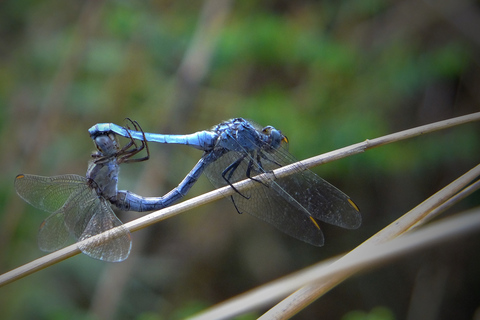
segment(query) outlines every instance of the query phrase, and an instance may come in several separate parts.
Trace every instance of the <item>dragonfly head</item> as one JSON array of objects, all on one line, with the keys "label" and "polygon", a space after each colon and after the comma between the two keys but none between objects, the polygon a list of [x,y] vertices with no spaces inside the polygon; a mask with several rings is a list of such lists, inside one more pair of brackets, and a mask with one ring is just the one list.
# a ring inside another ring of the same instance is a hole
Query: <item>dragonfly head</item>
[{"label": "dragonfly head", "polygon": [[281,131],[276,129],[272,126],[267,126],[262,129],[262,133],[266,135],[268,139],[267,140],[267,141],[272,148],[275,149],[279,148],[282,144],[287,145],[288,145],[288,141],[287,137],[282,134]]},{"label": "dragonfly head", "polygon": [[99,135],[94,138],[94,141],[95,145],[101,156],[110,156],[116,154],[120,149],[119,143],[115,134],[111,132],[111,133]]}]

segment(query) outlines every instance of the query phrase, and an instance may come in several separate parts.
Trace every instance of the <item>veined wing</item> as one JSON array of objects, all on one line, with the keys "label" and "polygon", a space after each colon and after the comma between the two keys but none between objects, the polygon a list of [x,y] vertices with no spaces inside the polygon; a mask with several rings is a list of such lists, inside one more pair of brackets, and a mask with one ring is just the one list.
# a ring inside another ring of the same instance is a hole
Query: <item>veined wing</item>
[{"label": "veined wing", "polygon": [[[275,182],[284,192],[292,197],[289,202],[296,202],[307,210],[314,218],[339,227],[350,229],[357,229],[361,224],[361,215],[357,206],[347,195],[334,186],[311,171],[298,165],[296,166],[297,172],[291,175],[275,180]],[[296,162],[296,160],[288,151],[281,147],[270,153],[264,153],[267,160],[262,161],[262,164],[266,170],[272,170],[279,167],[272,164],[277,162],[283,166]]]},{"label": "veined wing", "polygon": [[15,187],[18,195],[28,203],[41,210],[53,213],[48,218],[44,220],[40,227],[37,240],[40,250],[48,252],[58,250],[64,246],[68,238],[69,233],[65,225],[63,206],[71,195],[87,188],[86,182],[86,178],[78,175],[71,174],[49,177],[25,174],[19,174],[15,180]]},{"label": "veined wing", "polygon": [[[361,223],[361,216],[357,208],[348,196],[309,170],[298,167],[298,172],[289,176],[271,181],[260,183],[254,188],[233,195],[232,200],[239,211],[245,211],[273,225],[282,231],[296,238],[318,246],[323,245],[324,238],[316,219],[345,228],[357,228]],[[294,162],[294,158],[283,147],[273,150],[267,145],[258,146],[256,153],[239,152],[231,151],[226,153],[207,167],[205,172],[210,181],[217,187],[223,186],[227,184],[221,175],[223,171],[236,161],[243,157],[237,168],[226,175],[230,182],[233,183],[247,178],[247,170],[250,170],[250,177],[263,173]]]},{"label": "veined wing", "polygon": [[43,222],[40,227],[37,238],[39,248],[43,251],[50,252],[55,251],[63,247],[64,247],[69,235],[69,233],[64,223],[64,215],[63,208],[52,214],[46,219]]},{"label": "veined wing", "polygon": [[[54,213],[44,221],[41,226],[39,235],[41,243],[48,243],[47,238],[56,236],[61,228],[61,222],[77,241],[86,227],[94,212],[94,207],[100,203],[97,195],[95,191],[87,185],[87,178],[72,174],[49,177],[21,174],[16,177],[15,184],[17,192],[25,201],[38,208],[45,211]],[[50,252],[50,245],[46,245],[46,250]]]},{"label": "veined wing", "polygon": [[[112,262],[123,261],[128,257],[131,249],[131,236],[129,231],[115,215],[108,201],[103,197],[99,197],[93,189],[87,188],[82,192],[75,194],[69,199],[64,207],[65,217],[65,223],[70,231],[79,242],[90,239],[85,243],[79,243],[80,250],[91,257],[101,260]],[[93,237],[105,232],[105,236],[100,238]]]},{"label": "veined wing", "polygon": [[[349,196],[310,170],[298,164],[296,166],[297,172],[281,179],[277,179],[275,182],[285,193],[291,195],[295,200],[290,199],[289,202],[297,202],[296,206],[300,205],[306,209],[315,218],[330,224],[349,229],[357,229],[361,224],[361,217],[358,206],[351,200]],[[299,161],[287,151],[288,145],[284,144],[277,149],[273,149],[266,144],[257,147],[262,150],[265,160],[261,159],[262,167],[267,171],[276,169],[280,166],[285,166]],[[263,130],[256,122],[248,121],[258,131]]]},{"label": "veined wing", "polygon": [[[324,236],[318,225],[310,219],[308,215],[293,207],[282,192],[278,192],[278,185],[272,186],[273,181],[269,181],[262,183],[258,182],[258,185],[250,189],[240,191],[241,194],[234,193],[231,198],[237,210],[241,213],[246,212],[274,226],[278,229],[287,234],[298,239],[317,246],[322,246],[324,243]],[[216,188],[228,185],[222,176],[222,172],[231,164],[243,156],[240,152],[231,151],[225,154],[207,167],[205,171],[206,176]],[[247,178],[246,173],[250,159],[247,155],[241,162],[238,167],[233,173],[229,180],[232,183],[243,180]],[[250,173],[252,177],[261,173],[258,166],[254,166]]]},{"label": "veined wing", "polygon": [[86,254],[94,258],[107,261],[122,261],[128,257],[131,247],[131,237],[129,232],[115,215],[109,204],[103,197],[99,197],[96,192],[87,185],[87,178],[72,174],[50,177],[22,174],[15,179],[15,188],[20,197],[30,204],[39,209],[49,212],[53,212],[41,225],[38,236],[39,248],[44,251],[54,251],[64,246],[70,232],[77,241],[84,240],[101,233],[114,227],[121,227],[116,231],[111,231],[107,236],[106,242],[98,240],[83,245],[79,248]]},{"label": "veined wing", "polygon": [[70,174],[48,177],[25,174],[18,174],[15,180],[15,188],[18,195],[28,203],[37,208],[49,212],[55,212],[62,207],[73,192],[84,186],[86,187],[86,178],[78,175]]}]

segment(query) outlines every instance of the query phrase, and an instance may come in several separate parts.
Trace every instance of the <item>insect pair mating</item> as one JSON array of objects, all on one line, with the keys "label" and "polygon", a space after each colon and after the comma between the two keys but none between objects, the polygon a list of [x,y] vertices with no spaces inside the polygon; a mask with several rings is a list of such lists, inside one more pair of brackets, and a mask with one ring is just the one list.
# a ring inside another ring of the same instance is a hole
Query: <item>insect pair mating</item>
[{"label": "insect pair mating", "polygon": [[[97,147],[98,151],[90,165],[86,177],[75,175],[66,175],[47,178],[28,175],[19,175],[16,180],[17,193],[35,207],[53,213],[45,222],[39,233],[40,248],[49,250],[61,246],[68,235],[65,228],[78,240],[91,239],[79,248],[89,256],[106,261],[121,261],[127,257],[131,246],[130,234],[114,214],[109,204],[113,204],[122,210],[147,211],[159,209],[169,206],[185,195],[195,183],[203,172],[215,187],[232,186],[236,182],[248,178],[257,181],[256,187],[240,192],[235,192],[231,198],[238,212],[247,212],[269,223],[289,235],[313,245],[320,246],[324,244],[324,237],[317,220],[349,229],[358,228],[362,222],[358,208],[348,196],[309,170],[299,165],[291,176],[259,182],[254,176],[297,162],[287,150],[287,139],[280,131],[271,126],[262,128],[242,118],[236,118],[219,124],[211,129],[187,135],[167,135],[143,132],[136,122],[132,122],[135,131],[110,123],[98,124],[90,128],[89,132]],[[129,191],[117,190],[119,164],[148,160],[148,142],[187,145],[204,151],[200,160],[177,187],[162,197],[142,197]],[[119,147],[115,134],[131,139],[123,149]],[[105,242],[92,236],[110,229],[107,237],[110,241]],[[131,157],[146,148],[147,157],[136,159]],[[62,244],[47,234],[61,234]],[[136,144],[134,139],[141,140],[140,146]]]}]

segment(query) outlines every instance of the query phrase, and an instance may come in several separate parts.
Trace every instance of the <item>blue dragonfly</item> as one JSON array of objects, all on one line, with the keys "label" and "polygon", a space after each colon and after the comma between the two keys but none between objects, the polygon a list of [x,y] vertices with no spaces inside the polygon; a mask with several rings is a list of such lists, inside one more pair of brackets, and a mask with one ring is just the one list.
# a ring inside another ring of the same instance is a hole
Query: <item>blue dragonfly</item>
[{"label": "blue dragonfly", "polygon": [[[261,181],[254,178],[259,174],[266,173],[283,166],[296,162],[295,158],[287,151],[288,140],[280,131],[271,126],[261,127],[242,118],[237,118],[220,123],[211,129],[185,135],[166,135],[129,130],[112,123],[99,123],[88,129],[93,139],[98,135],[112,132],[122,136],[152,142],[187,145],[204,151],[203,156],[177,187],[162,198],[145,198],[126,191],[122,196],[124,205],[123,209],[128,210],[128,205],[134,205],[134,209],[152,210],[170,205],[182,197],[187,193],[203,172],[216,188],[230,185],[236,192],[230,197],[238,213],[247,212],[271,224],[288,235],[316,246],[323,246],[324,237],[317,220],[348,229],[358,228],[361,223],[361,216],[358,207],[347,195],[308,169],[297,164],[295,174],[283,178]],[[233,187],[233,183],[249,178],[259,183],[253,188],[240,192]]]},{"label": "blue dragonfly", "polygon": [[[129,199],[119,199],[117,187],[120,164],[147,160],[149,156],[148,145],[143,140],[139,146],[131,136],[129,143],[121,148],[116,135],[112,132],[97,135],[94,140],[97,151],[92,154],[93,159],[90,161],[86,176],[70,174],[48,177],[26,174],[19,174],[15,179],[15,186],[17,194],[28,203],[35,207],[52,214],[41,224],[38,235],[38,243],[41,250],[49,252],[54,251],[64,246],[70,234],[78,241],[91,240],[79,243],[80,250],[89,256],[98,259],[111,262],[124,261],[128,256],[131,249],[131,236],[129,231],[115,215],[110,204],[126,207],[123,203]],[[148,156],[141,158],[132,158],[145,148]],[[106,231],[106,239],[91,238]],[[136,130],[141,130],[137,122],[132,122]]]}]

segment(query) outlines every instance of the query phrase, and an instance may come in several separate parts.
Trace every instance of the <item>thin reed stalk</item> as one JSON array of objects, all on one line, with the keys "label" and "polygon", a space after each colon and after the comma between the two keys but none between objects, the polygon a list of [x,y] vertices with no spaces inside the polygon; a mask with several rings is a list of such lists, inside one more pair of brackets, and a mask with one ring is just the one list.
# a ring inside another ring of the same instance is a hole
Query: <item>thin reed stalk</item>
[{"label": "thin reed stalk", "polygon": [[[308,168],[329,162],[355,154],[359,153],[372,148],[440,130],[471,122],[480,120],[480,112],[464,116],[450,119],[414,128],[359,143],[317,156],[299,162],[273,171],[273,176],[279,178],[286,176],[297,171],[299,165]],[[158,222],[176,215],[183,212],[230,195],[235,192],[231,187],[227,186],[207,193],[172,206],[149,214],[130,222],[124,225],[132,232],[139,230]],[[80,243],[74,244],[35,260],[2,275],[0,275],[0,286],[3,286],[75,255],[81,252],[78,248]],[[247,179],[233,185],[239,192],[255,186],[255,181]],[[104,239],[106,239],[105,234],[102,233],[85,241],[90,241],[94,238],[100,242]],[[257,178],[262,179],[271,174],[267,173],[258,176]]]},{"label": "thin reed stalk", "polygon": [[369,270],[391,259],[398,258],[426,247],[444,242],[454,237],[459,237],[480,229],[480,209],[475,209],[471,213],[454,218],[439,222],[433,227],[429,227],[408,235],[403,235],[413,228],[423,224],[435,216],[430,213],[434,212],[438,215],[441,211],[437,208],[444,208],[443,204],[456,197],[457,193],[470,184],[474,187],[469,188],[469,192],[477,191],[480,185],[477,181],[471,184],[473,180],[480,176],[480,164],[472,169],[380,231],[360,245],[333,263],[317,274],[318,279],[309,283],[293,293],[264,314],[260,319],[288,319],[346,279],[359,272]]}]

